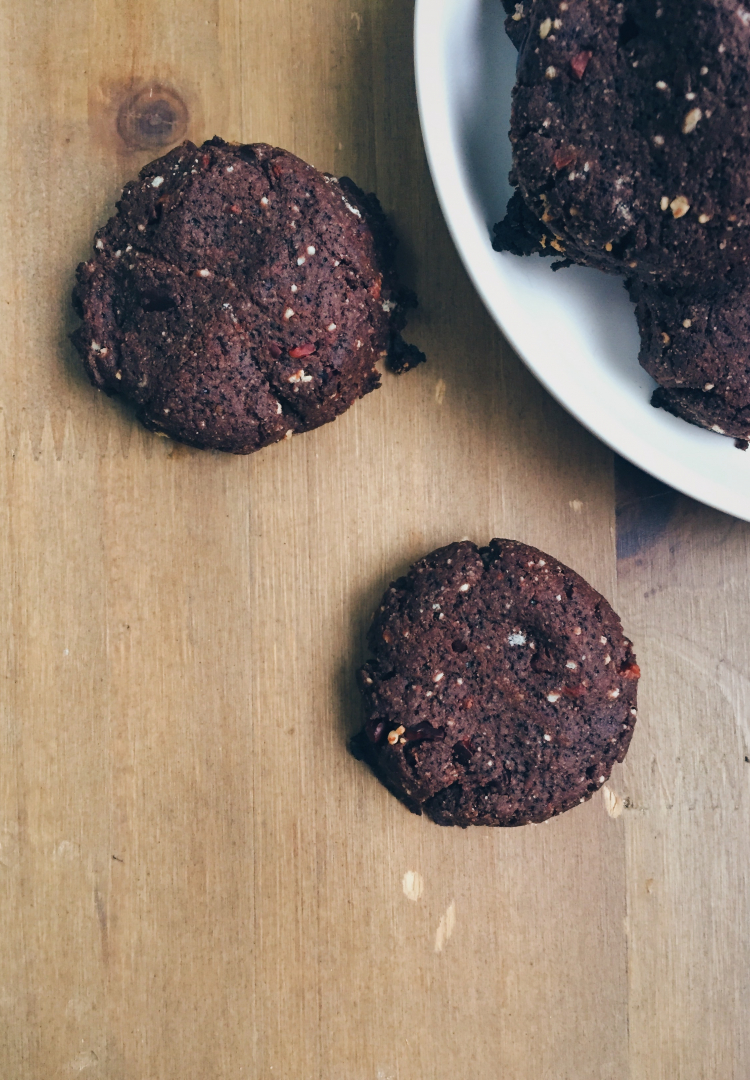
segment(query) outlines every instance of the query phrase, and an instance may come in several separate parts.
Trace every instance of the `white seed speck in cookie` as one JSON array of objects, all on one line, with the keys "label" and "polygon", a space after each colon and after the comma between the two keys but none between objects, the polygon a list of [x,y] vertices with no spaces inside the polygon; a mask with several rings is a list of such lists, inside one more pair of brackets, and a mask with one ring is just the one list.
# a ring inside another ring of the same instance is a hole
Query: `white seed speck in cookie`
[{"label": "white seed speck in cookie", "polygon": [[702,110],[696,107],[696,108],[690,110],[683,119],[682,130],[684,134],[691,134],[696,128],[703,116]]}]

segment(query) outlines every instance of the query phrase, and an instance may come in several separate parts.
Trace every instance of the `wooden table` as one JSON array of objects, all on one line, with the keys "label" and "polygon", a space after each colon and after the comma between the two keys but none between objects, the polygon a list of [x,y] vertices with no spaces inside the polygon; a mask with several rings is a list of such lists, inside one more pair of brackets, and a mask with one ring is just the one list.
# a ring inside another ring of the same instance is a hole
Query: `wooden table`
[{"label": "wooden table", "polygon": [[[0,604],[3,689],[0,719],[0,1076],[9,1080],[599,1080],[746,1080],[750,1073],[748,872],[750,800],[748,526],[696,505],[621,464],[554,404],[510,352],[469,286],[446,233],[426,171],[413,92],[408,0],[0,0],[2,109],[0,452]],[[422,299],[412,333],[430,362],[361,402],[333,425],[245,459],[189,449],[143,433],[125,409],[92,391],[68,343],[72,276],[127,178],[182,134],[271,141],[378,192],[402,237],[401,268]],[[627,764],[592,802],[545,826],[511,830],[445,830],[407,813],[345,750],[361,715],[353,680],[370,612],[386,583],[433,546],[464,536],[512,536],[555,552],[614,600],[642,663],[641,717]]]}]

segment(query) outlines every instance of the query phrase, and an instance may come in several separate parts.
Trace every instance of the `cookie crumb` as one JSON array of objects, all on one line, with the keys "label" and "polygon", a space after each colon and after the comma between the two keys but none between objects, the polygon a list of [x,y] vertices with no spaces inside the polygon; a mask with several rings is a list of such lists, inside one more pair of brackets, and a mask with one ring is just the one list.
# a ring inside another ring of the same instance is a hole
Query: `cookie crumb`
[{"label": "cookie crumb", "polygon": [[405,872],[402,881],[402,889],[405,896],[411,901],[415,903],[419,901],[423,893],[424,884],[422,876],[417,871],[409,870]]},{"label": "cookie crumb", "polygon": [[603,800],[606,812],[611,818],[615,819],[621,816],[624,808],[623,800],[617,795],[607,786],[602,786],[602,792]]}]

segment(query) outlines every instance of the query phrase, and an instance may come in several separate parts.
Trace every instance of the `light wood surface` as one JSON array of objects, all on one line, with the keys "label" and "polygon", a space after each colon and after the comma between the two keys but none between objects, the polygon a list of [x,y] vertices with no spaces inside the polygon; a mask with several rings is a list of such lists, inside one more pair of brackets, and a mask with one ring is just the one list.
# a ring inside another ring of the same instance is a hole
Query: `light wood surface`
[{"label": "light wood surface", "polygon": [[[404,0],[129,0],[0,0],[0,237],[0,605],[2,666],[0,744],[0,1076],[9,1080],[573,1080],[745,1080],[750,1072],[747,868],[750,758],[747,527],[681,499],[620,466],[620,563],[616,561],[613,457],[555,405],[516,360],[473,295],[446,234],[426,171],[412,86],[411,4]],[[175,135],[270,141],[378,192],[400,235],[402,272],[422,300],[411,330],[430,362],[361,402],[335,424],[245,459],[191,450],[143,433],[125,409],[91,390],[67,341],[73,273],[125,181],[173,140],[142,112],[150,96],[172,108]],[[548,825],[515,830],[446,830],[408,814],[345,750],[361,716],[352,674],[363,657],[368,616],[384,587],[418,555],[463,536],[513,536],[556,553],[617,603],[644,668],[641,718],[629,759],[602,796]]]}]

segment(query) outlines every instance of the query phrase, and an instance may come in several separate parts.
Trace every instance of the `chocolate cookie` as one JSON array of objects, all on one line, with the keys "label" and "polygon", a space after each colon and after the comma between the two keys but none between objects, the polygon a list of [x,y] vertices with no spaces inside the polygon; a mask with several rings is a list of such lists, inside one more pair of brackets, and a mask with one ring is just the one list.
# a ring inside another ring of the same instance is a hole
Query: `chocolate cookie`
[{"label": "chocolate cookie", "polygon": [[624,760],[633,733],[639,672],[631,646],[609,604],[582,578],[550,556],[518,542],[496,539],[483,549],[465,540],[425,556],[387,590],[367,638],[375,657],[359,671],[359,685],[366,702],[367,722],[352,748],[409,808],[445,825],[518,825],[542,821],[586,801],[607,779],[615,762]]},{"label": "chocolate cookie", "polygon": [[[508,31],[520,49],[512,116],[513,169],[511,179],[517,189],[505,221],[496,228],[495,247],[518,253],[533,251],[623,275],[638,304],[643,364],[666,388],[655,399],[694,422],[735,434],[737,418],[748,403],[739,387],[749,379],[750,336],[744,312],[734,311],[746,296],[750,279],[750,175],[745,165],[750,153],[750,13],[726,0],[643,0],[535,0],[519,4],[506,2]],[[698,407],[683,408],[677,403],[685,397],[700,399],[707,384],[714,395]],[[689,315],[695,307],[704,309],[706,320]],[[692,319],[689,336],[681,333],[684,321]],[[663,347],[654,349],[654,328]]]},{"label": "chocolate cookie", "polygon": [[404,370],[425,358],[400,338],[406,308],[415,303],[413,296],[399,286],[392,266],[395,242],[375,195],[366,195],[349,180],[324,175],[286,151],[261,144],[232,146],[215,137],[198,148],[188,141],[144,168],[137,181],[126,185],[116,213],[96,235],[94,258],[78,267],[74,303],[83,323],[72,337],[94,386],[132,401],[144,426],[185,443],[243,454],[329,422],[380,383],[375,361],[388,357],[394,370]]},{"label": "chocolate cookie", "polygon": [[750,435],[750,281],[741,282],[735,279],[708,280],[701,288],[675,289],[665,285],[645,285],[637,280],[629,282],[630,294],[635,303],[641,338],[640,363],[661,385],[654,395],[655,404],[693,423],[736,438],[747,439]]}]

